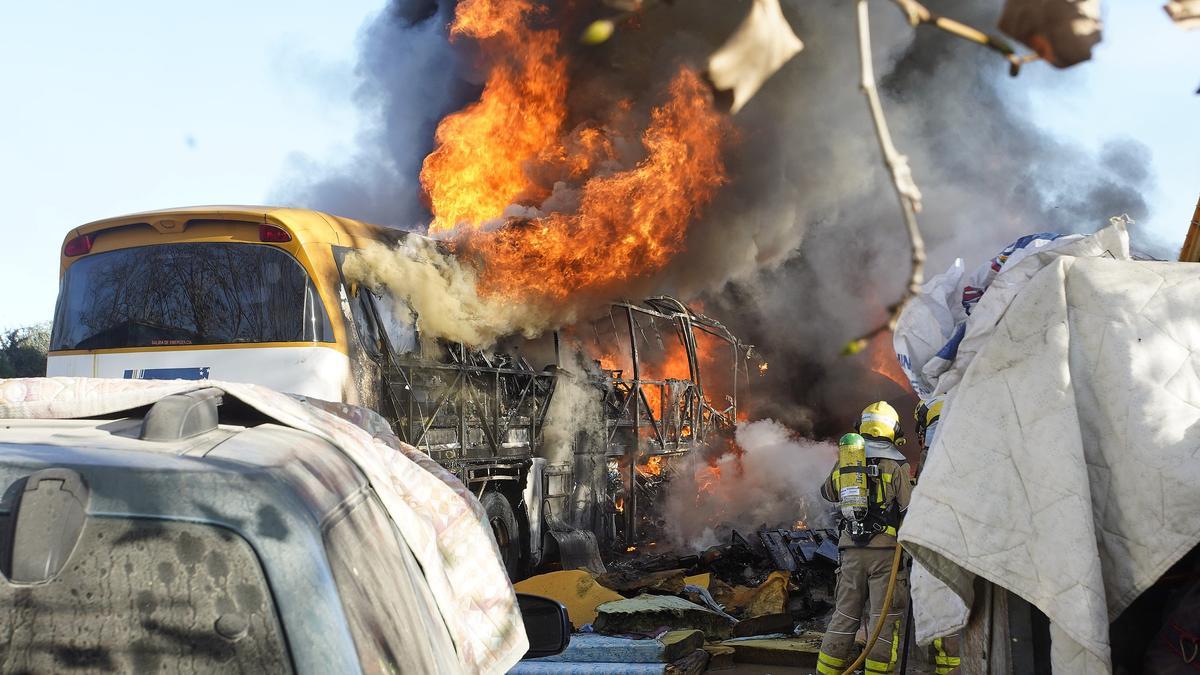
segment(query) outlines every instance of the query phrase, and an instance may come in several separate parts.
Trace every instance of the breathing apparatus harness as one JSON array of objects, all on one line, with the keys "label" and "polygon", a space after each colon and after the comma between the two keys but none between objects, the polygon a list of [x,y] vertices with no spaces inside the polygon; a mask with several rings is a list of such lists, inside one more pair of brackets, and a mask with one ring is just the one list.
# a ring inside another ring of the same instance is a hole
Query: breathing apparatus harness
[{"label": "breathing apparatus harness", "polygon": [[894,499],[885,510],[883,506],[883,487],[878,458],[868,458],[866,452],[866,439],[857,433],[843,435],[839,442],[839,458],[836,484],[840,506],[841,526],[849,535],[856,546],[865,546],[877,534],[890,531],[893,535],[900,522],[899,506]]}]

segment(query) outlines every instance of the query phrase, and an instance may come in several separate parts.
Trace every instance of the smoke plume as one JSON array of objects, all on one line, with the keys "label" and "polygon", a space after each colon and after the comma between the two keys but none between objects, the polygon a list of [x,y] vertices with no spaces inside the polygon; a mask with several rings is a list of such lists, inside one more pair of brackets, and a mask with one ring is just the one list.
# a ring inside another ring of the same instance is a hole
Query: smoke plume
[{"label": "smoke plume", "polygon": [[480,83],[464,62],[469,58],[464,45],[450,45],[445,29],[453,15],[454,1],[393,0],[362,29],[356,73],[361,80],[354,97],[363,114],[364,126],[350,158],[328,164],[298,156],[276,190],[278,201],[296,204],[383,225],[422,231],[429,220],[418,178],[421,163],[432,148],[434,130],[439,120],[477,95]]},{"label": "smoke plume", "polygon": [[[604,427],[603,413],[597,390],[584,379],[567,370],[556,379],[555,391],[548,408],[543,429],[545,453],[544,457],[552,464],[566,464],[573,459],[574,444],[583,435],[590,436],[584,443],[586,447],[602,447]],[[576,354],[571,357],[576,361],[574,372],[587,372],[583,356]]]},{"label": "smoke plume", "polygon": [[417,317],[424,339],[439,338],[471,345],[492,345],[498,338],[517,333],[530,337],[538,335],[556,318],[545,305],[530,303],[515,303],[498,297],[481,294],[479,280],[475,268],[441,251],[433,240],[410,236],[403,245],[396,247],[372,244],[347,256],[343,270],[348,280],[363,283],[373,289],[381,289],[407,304]]},{"label": "smoke plume", "polygon": [[[688,228],[680,252],[651,276],[608,291],[618,298],[665,292],[704,301],[706,313],[718,317],[771,362],[767,375],[757,379],[754,414],[773,417],[803,433],[826,437],[843,431],[854,412],[873,399],[906,397],[906,390],[874,372],[868,355],[839,357],[840,345],[880,323],[906,280],[909,254],[894,192],[883,170],[866,105],[859,89],[854,7],[840,0],[784,0],[784,13],[807,48],[776,74],[734,120],[737,139],[723,151],[727,182]],[[1028,78],[1008,78],[1005,62],[989,51],[928,28],[911,29],[893,6],[883,4],[872,9],[874,47],[886,113],[900,151],[908,155],[926,204],[920,220],[929,250],[929,274],[940,272],[957,256],[977,266],[1021,234],[1040,231],[1092,232],[1118,212],[1144,219],[1149,209],[1141,195],[1151,184],[1148,150],[1133,141],[1116,139],[1096,154],[1047,135],[1029,116]],[[432,149],[436,120],[478,95],[481,61],[468,40],[448,40],[451,2],[395,0],[366,29],[359,66],[360,101],[376,123],[363,135],[358,152],[349,162],[284,188],[290,202],[411,229],[431,221],[416,180],[421,161]],[[693,0],[655,6],[600,47],[585,49],[571,39],[600,11],[598,5],[574,3],[547,13],[543,20],[562,27],[561,50],[570,54],[569,129],[589,121],[589,111],[611,109],[615,101],[630,100],[633,119],[645,120],[656,98],[682,66],[696,66],[732,32],[749,7],[749,0]],[[931,9],[990,30],[1001,9],[997,2],[930,0]],[[444,311],[449,323],[478,311],[489,317],[508,310],[467,294]],[[543,315],[517,319],[515,329],[529,332],[575,318]],[[473,273],[453,268],[431,281],[453,291]],[[487,321],[461,332],[464,339],[501,331]],[[1135,245],[1157,251],[1133,229]],[[433,320],[433,302],[420,316]]]},{"label": "smoke plume", "polygon": [[736,529],[744,534],[763,525],[770,527],[790,527],[800,520],[814,528],[833,527],[828,505],[819,494],[820,486],[836,460],[837,446],[827,442],[813,442],[799,437],[779,423],[769,419],[739,424],[735,439],[742,452],[724,454],[710,464],[698,455],[689,455],[687,464],[673,479],[663,507],[671,543],[693,551],[729,541],[729,531]]}]

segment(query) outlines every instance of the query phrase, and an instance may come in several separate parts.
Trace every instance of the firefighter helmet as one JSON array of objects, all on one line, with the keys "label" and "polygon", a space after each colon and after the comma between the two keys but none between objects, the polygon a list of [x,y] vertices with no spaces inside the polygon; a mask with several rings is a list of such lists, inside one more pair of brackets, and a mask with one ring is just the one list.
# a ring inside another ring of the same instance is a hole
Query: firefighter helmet
[{"label": "firefighter helmet", "polygon": [[941,396],[937,396],[926,401],[919,402],[914,412],[917,433],[922,445],[925,445],[925,439],[928,429],[939,421],[943,405],[944,400]]},{"label": "firefighter helmet", "polygon": [[893,407],[885,401],[878,401],[867,406],[862,412],[860,420],[855,427],[856,432],[869,439],[885,440],[894,442],[903,435],[901,428],[899,415]]}]

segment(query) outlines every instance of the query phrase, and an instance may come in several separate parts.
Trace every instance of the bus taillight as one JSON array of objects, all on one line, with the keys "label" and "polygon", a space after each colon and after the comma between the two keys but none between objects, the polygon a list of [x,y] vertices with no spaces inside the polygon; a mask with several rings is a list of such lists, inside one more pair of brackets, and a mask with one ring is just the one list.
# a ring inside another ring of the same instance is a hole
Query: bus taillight
[{"label": "bus taillight", "polygon": [[292,240],[291,235],[284,229],[274,225],[266,224],[260,224],[259,231],[260,241],[270,243],[285,243]]},{"label": "bus taillight", "polygon": [[71,257],[87,254],[91,250],[94,240],[94,236],[90,234],[85,234],[77,237],[67,242],[64,248],[64,255]]}]

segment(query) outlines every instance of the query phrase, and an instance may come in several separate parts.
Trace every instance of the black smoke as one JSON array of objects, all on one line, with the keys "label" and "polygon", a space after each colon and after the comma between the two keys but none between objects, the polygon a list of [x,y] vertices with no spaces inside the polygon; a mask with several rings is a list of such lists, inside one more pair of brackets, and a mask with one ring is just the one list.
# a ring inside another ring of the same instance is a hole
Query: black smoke
[{"label": "black smoke", "polygon": [[[791,7],[812,18],[794,23],[808,47],[781,75],[795,87],[785,91],[772,81],[763,99],[770,111],[752,110],[738,123],[751,134],[786,119],[790,130],[775,140],[789,148],[778,154],[787,183],[800,186],[798,227],[807,226],[801,246],[780,265],[734,281],[706,297],[708,308],[744,338],[759,345],[772,364],[756,391],[757,414],[774,417],[819,437],[843,433],[859,408],[873,400],[888,398],[908,416],[911,393],[869,370],[871,355],[839,356],[843,344],[883,322],[887,307],[899,297],[908,273],[909,253],[896,198],[883,169],[858,82],[853,8],[847,3],[828,2]],[[927,277],[942,271],[958,256],[972,270],[1022,234],[1044,231],[1093,232],[1122,212],[1142,221],[1150,212],[1143,195],[1151,186],[1149,149],[1129,139],[1114,139],[1095,155],[1038,129],[1025,79],[1009,77],[999,56],[926,27],[910,33],[884,4],[872,10],[876,55],[887,116],[900,151],[907,154],[925,200],[919,219],[929,250]],[[932,2],[929,8],[980,26],[994,26],[1000,3]],[[1133,227],[1134,245],[1158,253]]]},{"label": "black smoke", "polygon": [[433,134],[439,119],[475,98],[481,87],[471,71],[469,45],[450,45],[445,28],[453,17],[454,2],[430,0],[393,0],[365,26],[359,38],[359,54],[355,71],[361,82],[354,96],[367,124],[357,140],[355,151],[349,158],[325,165],[302,159],[288,170],[277,191],[277,201],[409,230],[422,230],[430,217],[422,198],[418,176],[422,160],[433,147]]},{"label": "black smoke", "polygon": [[[866,355],[839,357],[842,344],[881,322],[907,279],[909,253],[894,191],[884,171],[864,97],[860,91],[854,4],[843,0],[784,0],[784,11],[805,46],[735,118],[740,138],[728,151],[729,184],[690,230],[686,251],[653,283],[654,290],[703,300],[707,311],[757,347],[771,364],[766,376],[755,380],[756,413],[773,416],[800,431],[819,436],[841,433],[858,408],[873,399],[888,398],[900,405],[905,390],[870,371]],[[1097,155],[1041,131],[1029,97],[1029,79],[1008,77],[1006,62],[992,52],[927,27],[911,29],[891,4],[878,2],[872,9],[875,62],[888,119],[899,150],[907,155],[925,200],[920,220],[929,250],[929,276],[961,256],[971,269],[1025,232],[1092,232],[1120,213],[1144,220],[1150,210],[1142,196],[1151,186],[1148,149],[1134,141],[1115,139]],[[359,103],[375,122],[361,137],[357,154],[347,163],[330,167],[298,167],[283,190],[286,201],[393,226],[417,228],[429,218],[416,180],[422,158],[431,150],[437,119],[477,96],[479,82],[470,45],[446,39],[453,3],[395,0],[366,28],[361,45]],[[584,50],[570,39],[603,10],[590,1],[553,5],[544,19],[564,26],[564,49],[572,52],[572,122],[618,98],[632,98],[644,111],[681,64],[701,67],[705,57],[731,33],[749,6],[749,0],[691,0],[656,5],[602,46]],[[1000,0],[930,0],[930,9],[990,30],[999,16]]]}]

